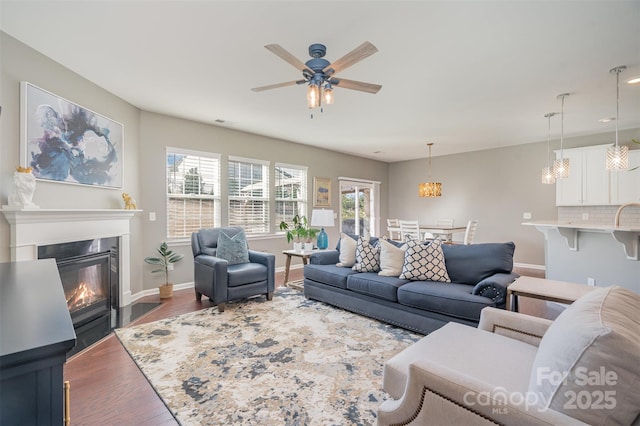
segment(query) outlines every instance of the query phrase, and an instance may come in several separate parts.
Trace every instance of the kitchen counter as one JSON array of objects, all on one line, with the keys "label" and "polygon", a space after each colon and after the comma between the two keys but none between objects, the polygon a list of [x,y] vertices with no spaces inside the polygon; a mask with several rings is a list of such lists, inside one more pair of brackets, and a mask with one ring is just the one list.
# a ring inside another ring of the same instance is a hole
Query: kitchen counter
[{"label": "kitchen counter", "polygon": [[535,221],[522,223],[526,226],[534,226],[548,238],[547,232],[550,230],[555,230],[565,239],[570,250],[574,251],[578,251],[578,236],[580,232],[595,232],[611,234],[614,239],[623,245],[627,259],[632,260],[640,260],[639,253],[640,227],[636,226],[627,226],[623,225],[617,226],[613,224],[593,224],[586,222],[565,222],[549,220],[547,221]]}]

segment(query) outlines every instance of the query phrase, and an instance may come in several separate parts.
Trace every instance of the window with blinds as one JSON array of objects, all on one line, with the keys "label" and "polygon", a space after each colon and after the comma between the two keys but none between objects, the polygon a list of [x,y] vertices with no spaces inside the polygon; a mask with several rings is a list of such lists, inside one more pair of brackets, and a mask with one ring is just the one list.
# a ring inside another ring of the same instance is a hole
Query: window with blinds
[{"label": "window with blinds", "polygon": [[245,231],[246,235],[264,234],[269,232],[269,163],[258,160],[230,157],[228,163],[228,198],[229,202],[228,217],[229,226],[241,226]]},{"label": "window with blinds", "polygon": [[275,164],[275,225],[277,230],[282,221],[286,222],[293,227],[292,220],[295,215],[307,215],[307,167],[283,164]]},{"label": "window with blinds", "polygon": [[191,233],[203,228],[220,227],[220,155],[168,148],[167,153],[167,238],[185,238],[190,237]]}]

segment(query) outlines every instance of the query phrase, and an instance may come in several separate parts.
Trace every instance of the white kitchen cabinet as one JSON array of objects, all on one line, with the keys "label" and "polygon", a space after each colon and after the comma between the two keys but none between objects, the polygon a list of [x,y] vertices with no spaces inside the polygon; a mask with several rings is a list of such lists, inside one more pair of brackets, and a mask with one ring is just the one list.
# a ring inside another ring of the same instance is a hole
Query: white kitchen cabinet
[{"label": "white kitchen cabinet", "polygon": [[[568,158],[570,162],[570,171],[569,178],[556,179],[556,206],[595,205],[610,205],[610,174],[606,169],[605,161],[607,148],[612,144],[602,145],[565,149],[563,154],[564,158]],[[560,151],[555,151],[557,160],[560,158]]]},{"label": "white kitchen cabinet", "polygon": [[[610,200],[612,205],[618,205],[630,202],[640,202],[640,168],[634,170],[624,170],[615,172],[611,172],[611,185],[610,190],[611,196]],[[631,150],[629,153],[629,169],[640,167],[640,150]]]}]

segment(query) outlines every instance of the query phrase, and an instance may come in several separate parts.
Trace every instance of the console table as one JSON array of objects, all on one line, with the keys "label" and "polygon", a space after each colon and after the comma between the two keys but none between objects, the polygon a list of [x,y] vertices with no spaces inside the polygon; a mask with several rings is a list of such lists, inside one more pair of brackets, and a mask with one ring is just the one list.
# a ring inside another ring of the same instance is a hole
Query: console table
[{"label": "console table", "polygon": [[5,263],[0,263],[0,425],[61,425],[69,417],[64,408],[69,399],[63,388],[63,367],[68,353],[75,345],[76,337],[67,305],[55,259]]}]

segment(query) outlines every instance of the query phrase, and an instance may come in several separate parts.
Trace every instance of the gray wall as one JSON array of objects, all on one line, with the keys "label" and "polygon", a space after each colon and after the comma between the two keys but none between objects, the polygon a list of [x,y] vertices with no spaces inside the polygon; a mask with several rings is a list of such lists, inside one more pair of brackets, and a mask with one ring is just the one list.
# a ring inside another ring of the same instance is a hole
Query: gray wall
[{"label": "gray wall", "polygon": [[[4,33],[0,32],[1,71],[0,76],[0,101],[3,109],[0,119],[0,203],[4,205],[13,189],[13,173],[20,160],[20,81],[28,81],[55,94],[106,116],[123,124],[125,132],[124,149],[124,191],[138,195],[141,191],[138,171],[139,155],[139,110]],[[123,207],[120,190],[38,181],[33,202],[43,208],[72,209],[111,209]],[[140,214],[131,221],[131,289],[134,294],[142,289],[142,252],[141,247],[142,235],[141,218]],[[3,217],[0,221],[0,261],[10,261],[9,243],[10,239],[9,225]]]},{"label": "gray wall", "polygon": [[[222,154],[223,172],[229,155],[269,161],[272,164],[279,162],[304,166],[308,167],[309,188],[308,199],[312,199],[313,176],[332,177],[332,207],[337,214],[339,208],[338,177],[343,176],[387,182],[388,178],[388,164],[381,162],[342,154],[313,147],[186,120],[142,111],[140,120],[142,151],[145,157],[140,169],[143,192],[137,198],[145,212],[153,211],[158,214],[155,222],[148,221],[148,214],[145,213],[144,235],[148,236],[143,243],[144,252],[149,253],[166,237],[166,198],[165,185],[158,184],[165,181],[165,158],[166,146]],[[291,247],[282,234],[248,241],[252,249],[276,253],[276,267],[284,267],[285,257],[280,252]],[[185,255],[185,260],[177,264],[171,279],[176,283],[193,281],[193,266],[190,245],[171,244],[176,251]],[[388,193],[386,185],[381,185],[381,215],[386,218],[386,209]],[[327,228],[331,247],[336,244],[339,233],[339,227]],[[145,284],[154,281],[159,282],[160,277],[149,275],[149,268],[145,268]],[[301,264],[300,259],[294,259],[294,263]],[[309,204],[309,218],[313,207]],[[227,215],[223,213],[223,224]],[[272,204],[272,218],[274,212]]]},{"label": "gray wall", "polygon": [[[479,219],[475,242],[495,242],[514,241],[516,245],[515,262],[528,265],[545,265],[544,236],[532,227],[522,226],[524,212],[530,212],[533,220],[557,220],[557,209],[555,205],[555,185],[540,184],[541,170],[546,164],[547,142],[543,142],[432,158],[432,179],[442,182],[442,196],[437,198],[418,198],[418,183],[428,180],[428,159],[392,163],[389,170],[389,216],[404,219],[417,219],[421,222],[432,223],[439,218],[453,218],[455,224],[466,224],[468,220]],[[614,132],[564,139],[565,148],[602,144],[614,141]],[[628,145],[632,137],[638,138],[639,130],[620,131],[619,142]],[[552,140],[552,150],[559,147],[559,140]],[[454,235],[454,239],[462,239],[463,235]],[[437,153],[437,143],[432,152]]]}]

